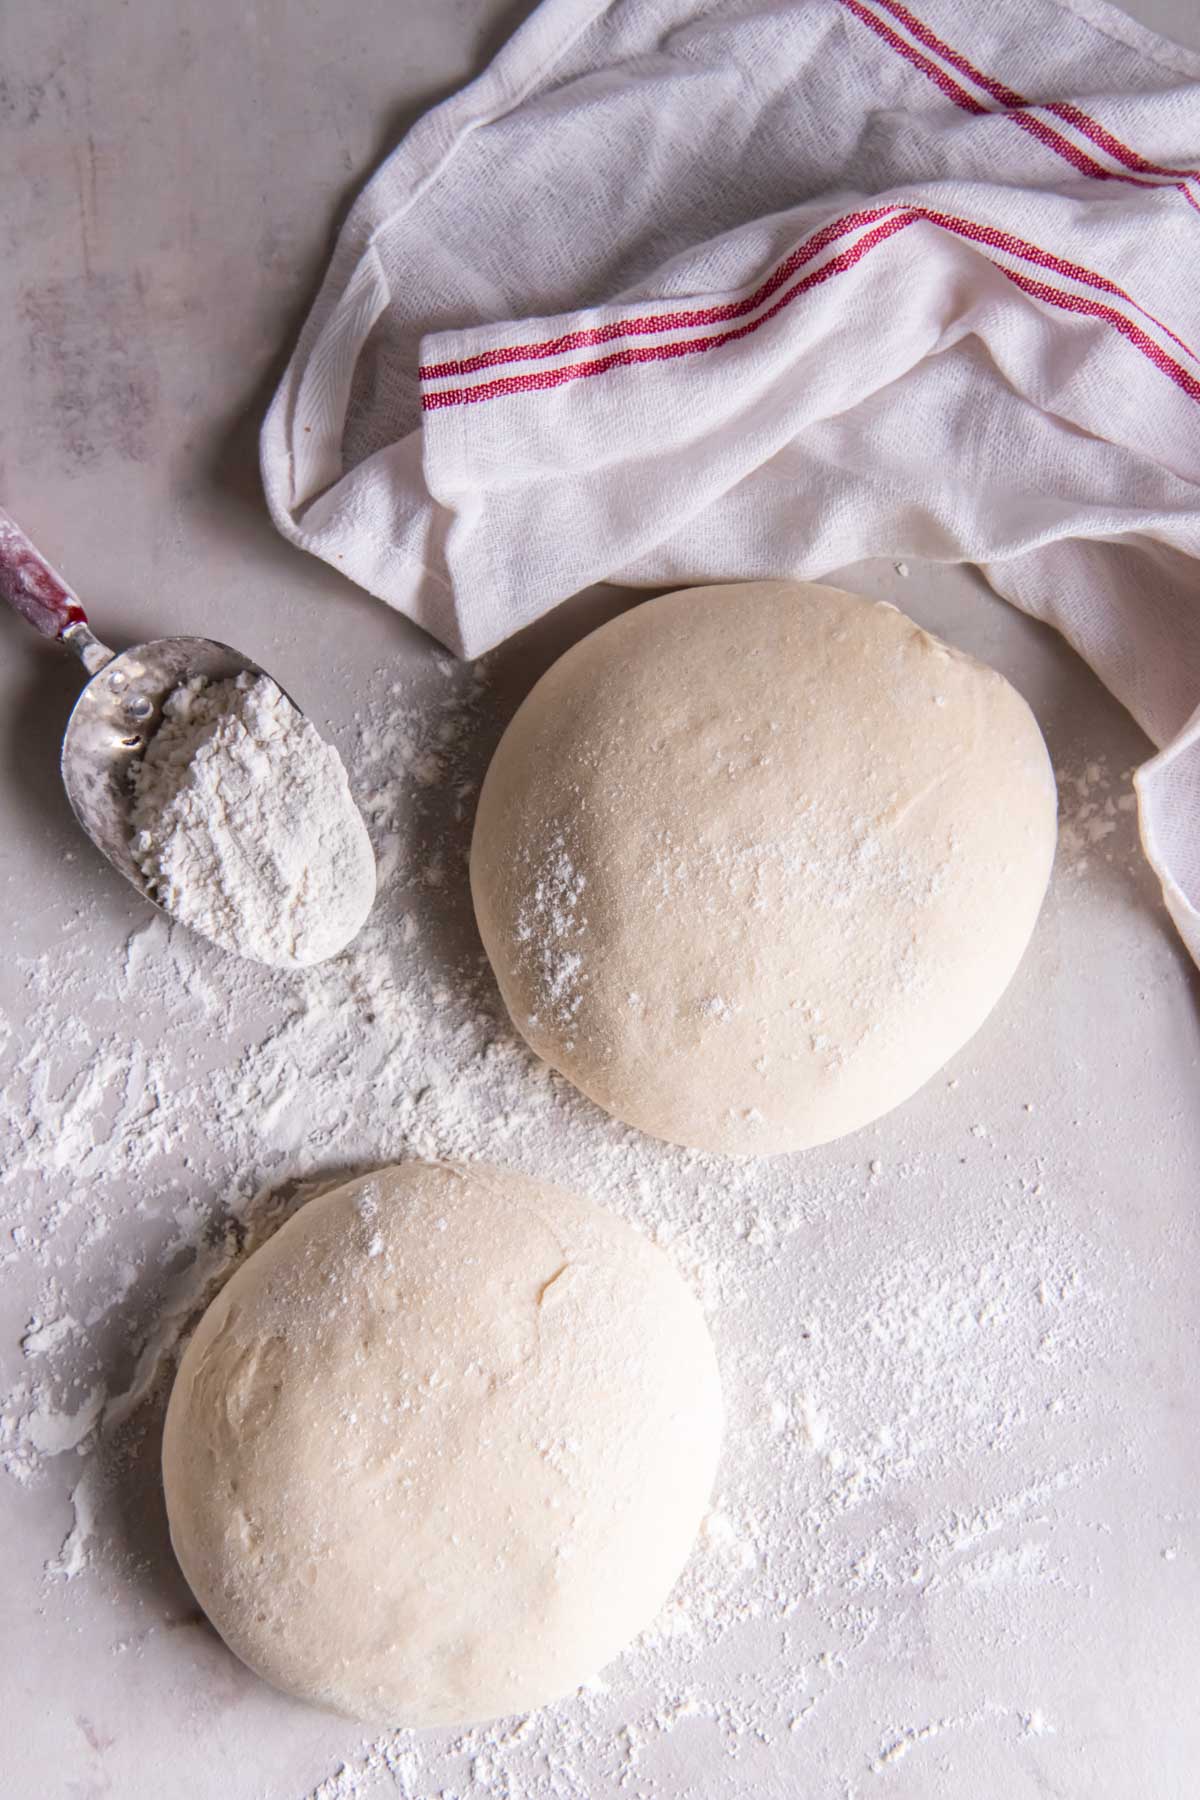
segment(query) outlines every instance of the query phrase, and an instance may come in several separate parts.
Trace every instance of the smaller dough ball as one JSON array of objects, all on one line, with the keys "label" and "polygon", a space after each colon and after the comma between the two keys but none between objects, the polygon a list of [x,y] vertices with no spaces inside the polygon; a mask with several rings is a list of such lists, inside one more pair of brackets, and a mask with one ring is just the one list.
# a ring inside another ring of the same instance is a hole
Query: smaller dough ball
[{"label": "smaller dough ball", "polygon": [[1009,983],[1032,932],[1054,858],[1056,791],[1046,749],[1028,705],[1000,674],[934,638],[896,610],[823,585],[774,581],[684,590],[643,603],[576,643],[535,686],[506,730],[482,786],[471,852],[471,884],[479,930],[512,1020],[534,1050],[608,1112],[652,1135],[695,1149],[749,1155],[810,1148],[861,1128],[907,1099],[976,1032]]},{"label": "smaller dough ball", "polygon": [[699,1305],[663,1253],[617,1217],[568,1192],[484,1165],[409,1164],[353,1181],[307,1204],[238,1270],[206,1312],[182,1360],[166,1418],[163,1466],[172,1544],[196,1597],[229,1646],[255,1671],[284,1691],[355,1718],[395,1726],[464,1725],[536,1707],[580,1685],[653,1620],[685,1562],[712,1487],[722,1411],[714,1352]]}]

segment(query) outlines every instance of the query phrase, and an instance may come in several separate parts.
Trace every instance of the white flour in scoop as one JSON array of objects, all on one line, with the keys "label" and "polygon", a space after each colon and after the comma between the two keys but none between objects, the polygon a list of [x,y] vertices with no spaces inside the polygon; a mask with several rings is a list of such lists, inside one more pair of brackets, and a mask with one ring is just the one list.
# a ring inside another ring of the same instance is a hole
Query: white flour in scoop
[{"label": "white flour in scoop", "polygon": [[213,683],[199,676],[172,692],[164,706],[163,721],[134,771],[133,853],[159,903],[176,918],[226,950],[277,968],[317,964],[338,953],[357,935],[374,901],[376,880],[373,852],[338,753],[268,677],[245,675]]}]

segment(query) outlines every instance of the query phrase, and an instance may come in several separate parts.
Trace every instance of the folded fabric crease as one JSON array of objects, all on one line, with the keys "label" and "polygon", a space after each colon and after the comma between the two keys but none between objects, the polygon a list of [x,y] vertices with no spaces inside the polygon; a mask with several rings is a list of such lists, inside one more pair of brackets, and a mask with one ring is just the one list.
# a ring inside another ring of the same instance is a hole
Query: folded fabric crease
[{"label": "folded fabric crease", "polygon": [[262,466],[271,513],[281,532],[410,616],[460,655],[477,656],[591,581],[662,585],[787,575],[808,579],[872,554],[975,562],[1002,596],[1063,632],[1160,749],[1137,777],[1142,837],[1184,941],[1200,962],[1200,225],[1200,61],[1095,0],[1035,0],[983,10],[960,0],[715,0],[545,0],[479,79],[421,119],[360,195],[262,430]]}]

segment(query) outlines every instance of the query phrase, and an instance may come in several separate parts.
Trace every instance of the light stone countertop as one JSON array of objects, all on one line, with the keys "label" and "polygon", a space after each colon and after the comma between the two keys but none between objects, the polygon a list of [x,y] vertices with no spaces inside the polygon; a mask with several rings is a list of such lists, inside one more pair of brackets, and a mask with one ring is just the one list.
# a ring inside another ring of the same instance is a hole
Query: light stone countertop
[{"label": "light stone countertop", "polygon": [[[748,1547],[729,1624],[713,1644],[608,1673],[608,1692],[554,1710],[553,1732],[465,1748],[435,1734],[365,1751],[363,1731],[279,1698],[240,1667],[199,1620],[167,1548],[153,1462],[160,1410],[148,1402],[139,1453],[106,1493],[76,1570],[70,1548],[78,1455],[17,1454],[52,1357],[21,1340],[79,1293],[100,1298],[92,1332],[111,1392],[128,1383],[172,1249],[164,1227],[147,1259],[145,1200],[96,1161],[38,1178],[0,1168],[0,1500],[0,1800],[303,1800],[307,1796],[717,1796],[820,1800],[1190,1800],[1200,1789],[1200,1105],[1200,987],[1138,854],[1126,773],[1148,753],[1140,733],[1066,648],[959,571],[897,573],[885,564],[845,576],[1002,667],[1034,704],[1064,784],[1065,845],[1034,947],[999,1013],[939,1081],[891,1120],[809,1159],[797,1182],[856,1193],[852,1231],[899,1247],[874,1273],[868,1328],[926,1370],[908,1398],[931,1413],[973,1404],[946,1354],[959,1327],[998,1330],[981,1393],[991,1435],[926,1494],[917,1468],[873,1500],[870,1528],[832,1518],[819,1537],[857,1546],[851,1559],[820,1550],[809,1592],[754,1524],[777,1519],[769,1458],[775,1339],[794,1330],[798,1289],[829,1315],[854,1313],[870,1253],[840,1236],[838,1207],[819,1207],[764,1250],[751,1184],[739,1189],[739,1238],[721,1264],[738,1302],[712,1315],[738,1428],[731,1436],[733,1534]],[[528,8],[479,0],[265,0],[157,7],[53,0],[0,13],[0,239],[7,328],[0,336],[0,498],[80,589],[98,632],[118,645],[177,630],[230,641],[275,673],[350,755],[361,704],[401,681],[415,706],[434,705],[435,646],[404,621],[274,535],[257,488],[256,427],[328,253],[332,229],[373,165],[419,111],[469,78]],[[69,945],[80,1013],[109,1000],[147,910],[79,837],[57,780],[57,744],[79,681],[72,663],[3,615],[0,666],[0,1071],[13,1066],[31,1019],[31,970],[51,979]],[[497,654],[487,703],[491,734],[554,652],[622,601],[612,590],[583,599]],[[785,1449],[798,1482],[826,1442],[862,1434],[816,1381]],[[212,1169],[180,1145],[145,1177],[174,1206],[215,1207]],[[1200,16],[1191,0],[1130,0],[1130,13],[1200,48]],[[102,1244],[58,1229],[76,1179],[106,1223]],[[154,1044],[161,983],[127,1027]],[[906,1267],[929,1285],[927,1306],[895,1291]],[[924,1547],[908,1573],[880,1566],[908,1543]],[[78,1388],[50,1394],[59,1417],[88,1399]],[[776,1677],[795,1667],[794,1702]],[[584,1144],[594,1114],[570,1125]]]}]

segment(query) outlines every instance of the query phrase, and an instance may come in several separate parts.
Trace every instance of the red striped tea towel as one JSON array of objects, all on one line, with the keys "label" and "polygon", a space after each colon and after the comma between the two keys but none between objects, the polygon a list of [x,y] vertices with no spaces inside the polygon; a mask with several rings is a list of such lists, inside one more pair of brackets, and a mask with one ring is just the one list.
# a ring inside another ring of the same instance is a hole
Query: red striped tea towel
[{"label": "red striped tea towel", "polygon": [[277,526],[468,657],[481,653],[584,585],[606,578],[656,585],[780,575],[810,578],[871,554],[978,562],[1000,594],[1061,630],[1161,748],[1138,776],[1143,837],[1178,925],[1200,961],[1200,547],[1200,58],[1159,40],[1098,0],[707,0],[546,0],[480,79],[422,119],[358,198],[263,430],[261,462]]}]

